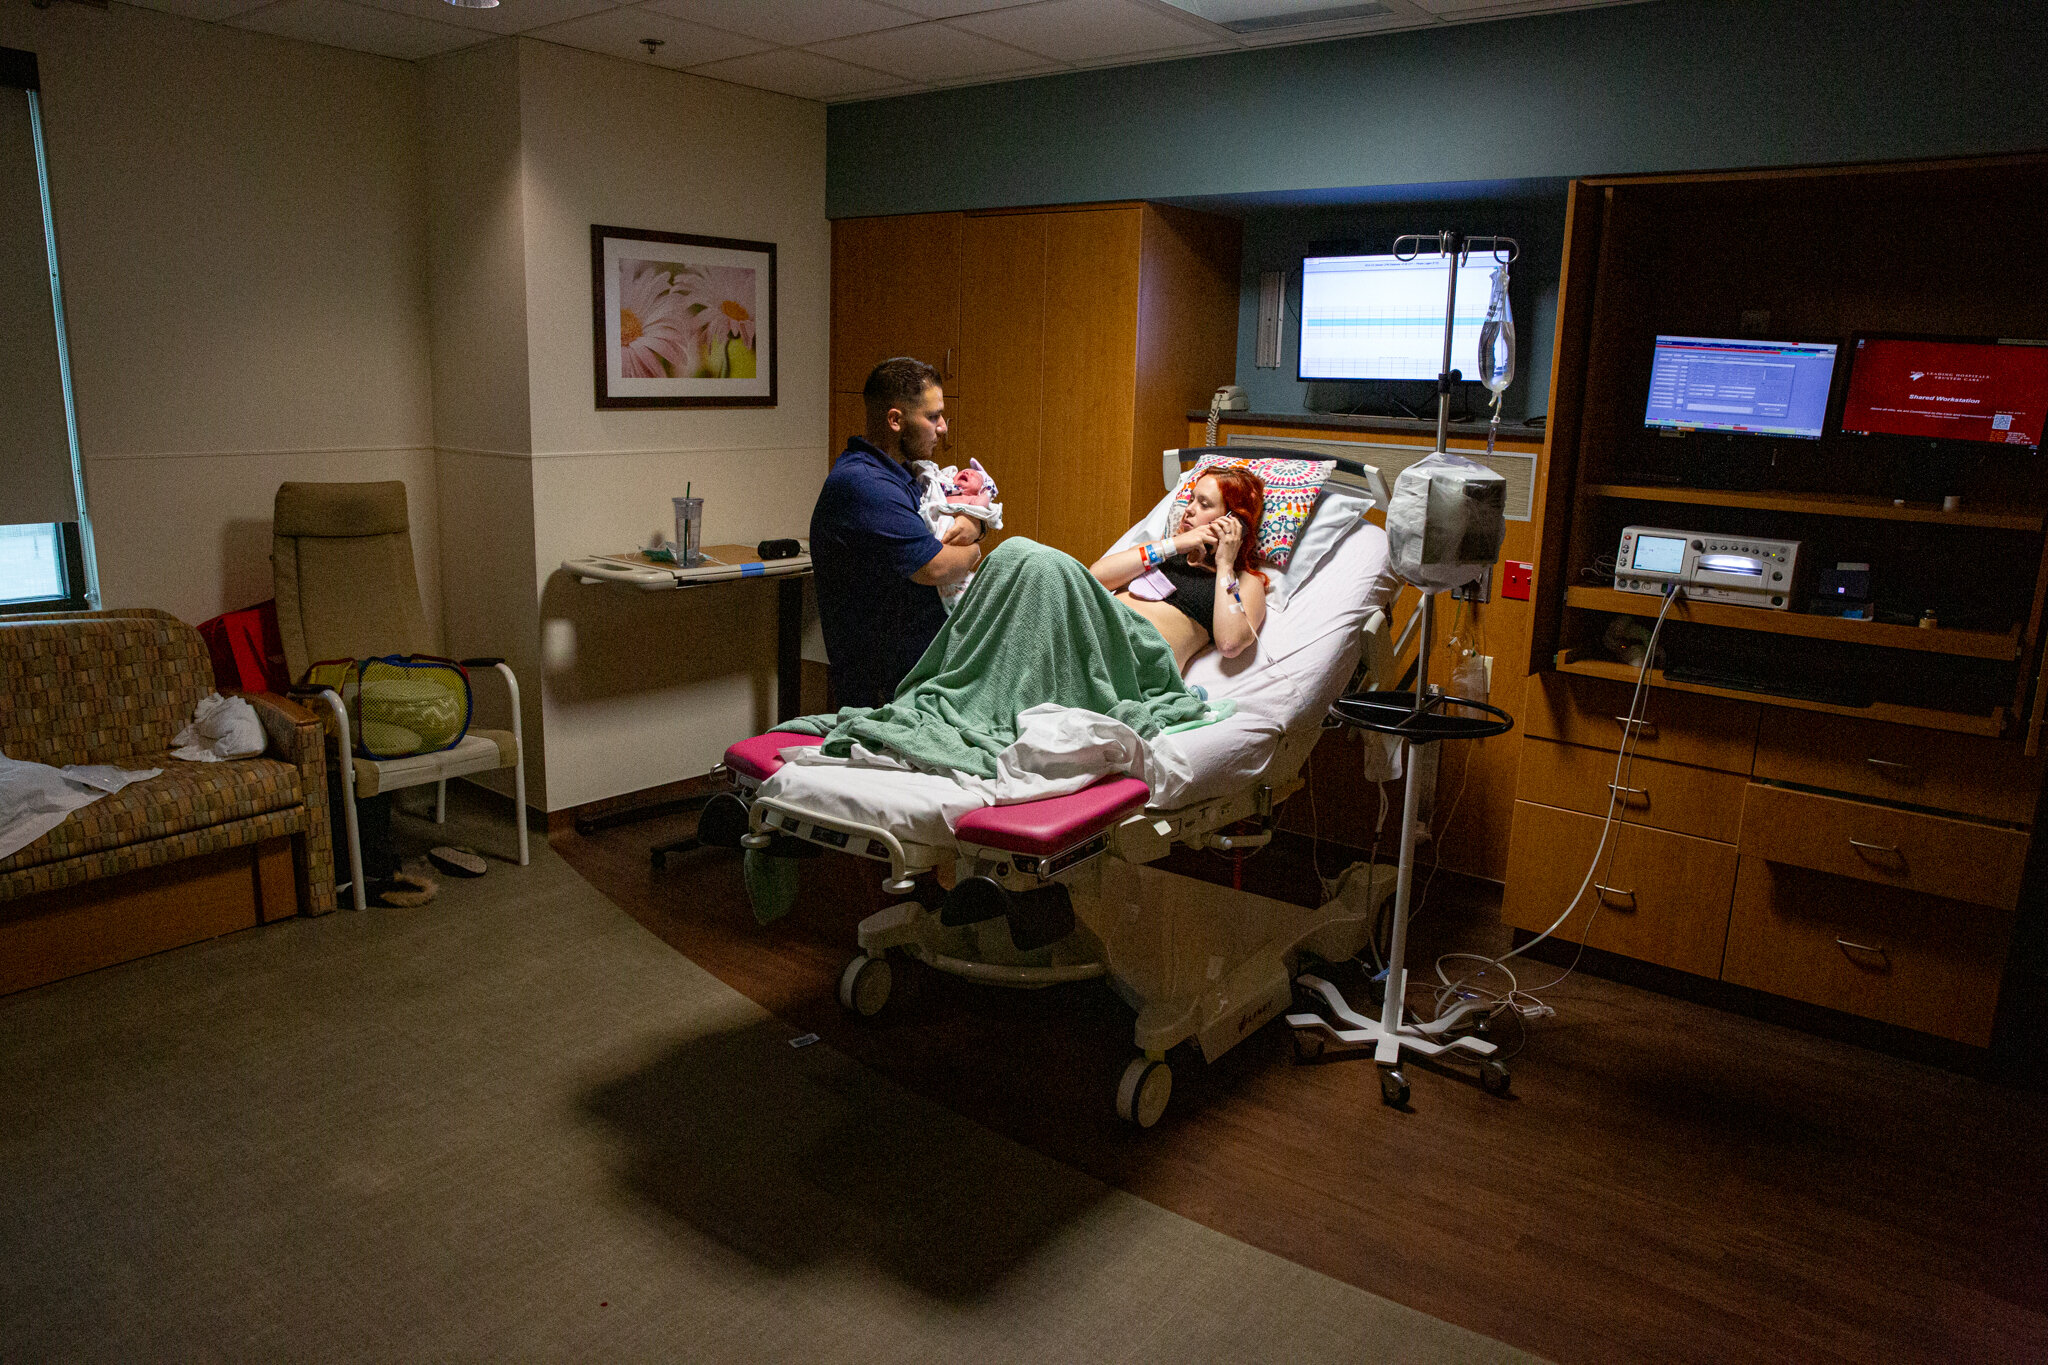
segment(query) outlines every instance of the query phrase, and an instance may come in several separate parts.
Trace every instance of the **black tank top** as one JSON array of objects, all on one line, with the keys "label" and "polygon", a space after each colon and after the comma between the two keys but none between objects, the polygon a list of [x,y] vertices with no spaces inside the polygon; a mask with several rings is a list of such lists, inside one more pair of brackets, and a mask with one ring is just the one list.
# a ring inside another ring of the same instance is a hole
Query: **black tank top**
[{"label": "black tank top", "polygon": [[1216,575],[1213,569],[1191,565],[1184,554],[1176,554],[1161,563],[1157,568],[1174,586],[1174,592],[1164,600],[1182,612],[1214,639],[1213,616]]}]

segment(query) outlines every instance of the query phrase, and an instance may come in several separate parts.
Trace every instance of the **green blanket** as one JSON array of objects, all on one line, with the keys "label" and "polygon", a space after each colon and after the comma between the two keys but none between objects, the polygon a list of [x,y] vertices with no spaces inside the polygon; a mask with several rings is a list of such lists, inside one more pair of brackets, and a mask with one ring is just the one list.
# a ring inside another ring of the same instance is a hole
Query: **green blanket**
[{"label": "green blanket", "polygon": [[776,728],[825,737],[824,753],[844,758],[856,741],[872,752],[890,751],[920,765],[994,779],[998,755],[1018,738],[1018,713],[1046,702],[1108,714],[1148,741],[1168,729],[1217,720],[1232,713],[1233,702],[1207,703],[1188,688],[1177,669],[1171,649],[1155,627],[1119,603],[1077,559],[1023,537],[1012,537],[987,557],[963,599],[888,704],[878,708],[847,708],[835,715],[805,716]]}]

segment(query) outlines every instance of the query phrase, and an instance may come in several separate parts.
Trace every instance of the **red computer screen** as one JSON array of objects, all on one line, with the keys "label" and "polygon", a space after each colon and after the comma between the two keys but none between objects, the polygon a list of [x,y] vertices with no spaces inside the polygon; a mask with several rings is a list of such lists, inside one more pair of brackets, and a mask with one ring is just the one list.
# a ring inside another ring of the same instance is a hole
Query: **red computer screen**
[{"label": "red computer screen", "polygon": [[2048,346],[1936,340],[1861,338],[1853,345],[1849,382],[1839,429],[1846,433],[1891,435],[2039,447],[2048,408]]}]

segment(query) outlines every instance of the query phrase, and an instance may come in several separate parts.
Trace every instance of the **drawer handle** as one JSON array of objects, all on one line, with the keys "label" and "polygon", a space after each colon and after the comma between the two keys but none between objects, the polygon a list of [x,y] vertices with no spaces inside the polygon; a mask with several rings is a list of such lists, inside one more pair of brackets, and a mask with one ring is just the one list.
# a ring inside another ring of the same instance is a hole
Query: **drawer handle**
[{"label": "drawer handle", "polygon": [[1656,738],[1657,728],[1655,722],[1648,719],[1634,719],[1623,716],[1612,717],[1623,727],[1625,733],[1631,726],[1639,728],[1643,738]]},{"label": "drawer handle", "polygon": [[1594,887],[1603,897],[1610,896],[1626,898],[1629,903],[1628,908],[1635,909],[1636,892],[1632,889],[1625,890],[1595,883]]},{"label": "drawer handle", "polygon": [[1638,788],[1622,786],[1610,782],[1607,787],[1618,797],[1625,798],[1632,795],[1642,797],[1647,806],[1649,795],[1647,788]]},{"label": "drawer handle", "polygon": [[1835,942],[1844,949],[1873,955],[1888,962],[1888,954],[1885,947],[1860,944],[1838,937]]},{"label": "drawer handle", "polygon": [[1867,757],[1866,762],[1871,765],[1886,769],[1911,770],[1914,765],[1903,762],[1882,759],[1874,757]]},{"label": "drawer handle", "polygon": [[1897,846],[1887,846],[1858,840],[1852,837],[1847,840],[1852,847],[1862,851],[1880,853],[1895,857],[1899,856],[1901,851]]}]

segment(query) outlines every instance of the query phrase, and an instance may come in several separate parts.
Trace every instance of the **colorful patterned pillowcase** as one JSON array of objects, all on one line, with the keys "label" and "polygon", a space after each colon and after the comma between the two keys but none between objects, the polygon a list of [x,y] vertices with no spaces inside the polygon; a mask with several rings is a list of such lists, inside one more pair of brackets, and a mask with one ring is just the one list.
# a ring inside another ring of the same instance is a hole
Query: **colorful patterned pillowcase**
[{"label": "colorful patterned pillowcase", "polygon": [[1202,476],[1219,467],[1244,468],[1262,480],[1265,491],[1265,511],[1258,533],[1259,549],[1268,562],[1283,570],[1287,567],[1297,540],[1316,506],[1322,484],[1336,466],[1334,460],[1262,458],[1242,458],[1212,455],[1202,457],[1176,488],[1167,526],[1177,527],[1192,498],[1192,487]]}]

